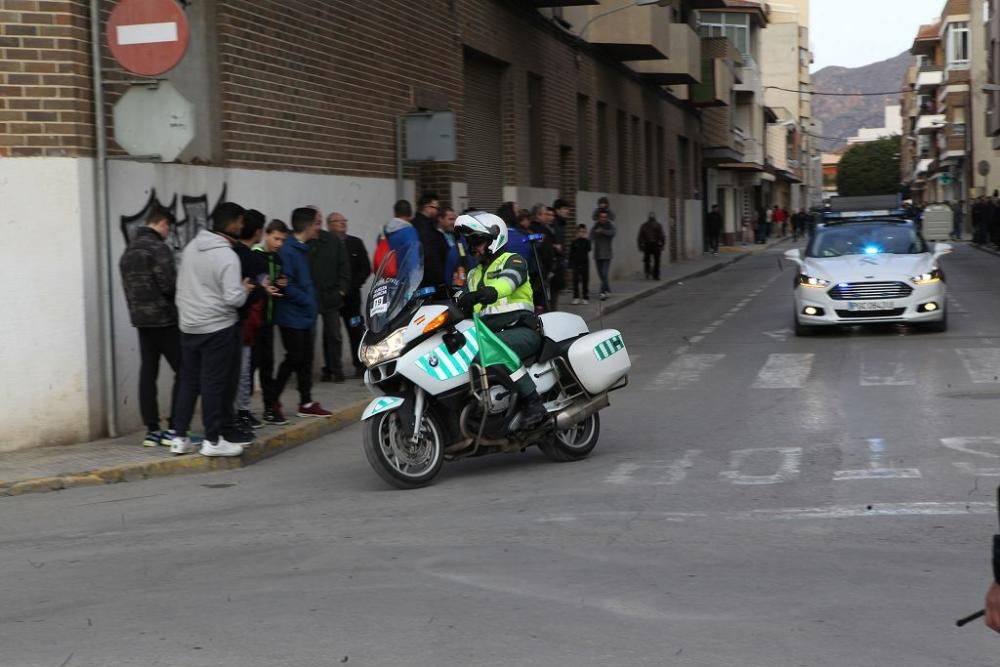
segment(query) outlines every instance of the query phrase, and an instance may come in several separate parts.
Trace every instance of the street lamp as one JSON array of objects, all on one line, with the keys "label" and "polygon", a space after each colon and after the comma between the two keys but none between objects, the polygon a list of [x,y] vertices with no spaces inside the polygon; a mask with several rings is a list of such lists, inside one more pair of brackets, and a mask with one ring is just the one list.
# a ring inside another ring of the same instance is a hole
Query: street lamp
[{"label": "street lamp", "polygon": [[586,32],[590,25],[596,20],[614,13],[636,6],[656,6],[665,7],[671,5],[673,0],[632,0],[628,4],[603,12],[592,17],[584,23],[579,32],[579,36],[582,40]]}]

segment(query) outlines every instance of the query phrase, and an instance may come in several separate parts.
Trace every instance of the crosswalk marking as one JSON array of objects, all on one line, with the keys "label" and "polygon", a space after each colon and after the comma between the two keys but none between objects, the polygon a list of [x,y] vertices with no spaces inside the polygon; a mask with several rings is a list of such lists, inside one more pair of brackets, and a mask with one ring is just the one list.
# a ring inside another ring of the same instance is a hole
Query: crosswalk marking
[{"label": "crosswalk marking", "polygon": [[872,354],[861,361],[860,386],[911,386],[916,384],[915,374],[912,369],[904,362],[890,359],[876,358]]},{"label": "crosswalk marking", "polygon": [[973,382],[979,384],[1000,382],[1000,348],[960,348],[956,351],[967,370]]},{"label": "crosswalk marking", "polygon": [[724,358],[725,354],[684,354],[673,361],[653,380],[652,388],[656,389],[679,390],[686,388],[699,381],[704,374]]},{"label": "crosswalk marking", "polygon": [[810,374],[815,355],[811,353],[799,353],[795,354],[771,354],[763,368],[759,372],[752,386],[753,388],[774,389],[790,389],[803,387]]}]

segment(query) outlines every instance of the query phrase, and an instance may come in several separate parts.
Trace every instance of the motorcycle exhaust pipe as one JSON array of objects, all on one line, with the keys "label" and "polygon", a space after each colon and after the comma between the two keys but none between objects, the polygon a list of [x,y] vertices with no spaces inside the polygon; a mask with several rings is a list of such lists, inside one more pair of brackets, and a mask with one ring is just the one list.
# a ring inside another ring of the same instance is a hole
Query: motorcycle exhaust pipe
[{"label": "motorcycle exhaust pipe", "polygon": [[610,403],[607,392],[582,404],[573,405],[557,414],[555,419],[557,429],[564,430],[584,420],[600,410],[609,407]]}]

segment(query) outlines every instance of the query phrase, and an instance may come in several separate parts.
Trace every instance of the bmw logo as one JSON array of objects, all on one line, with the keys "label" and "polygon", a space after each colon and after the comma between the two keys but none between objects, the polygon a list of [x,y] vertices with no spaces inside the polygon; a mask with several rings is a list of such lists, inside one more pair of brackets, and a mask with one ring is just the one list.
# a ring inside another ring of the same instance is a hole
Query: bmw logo
[{"label": "bmw logo", "polygon": [[438,366],[439,362],[438,357],[432,353],[428,355],[427,360],[428,364],[433,368]]}]

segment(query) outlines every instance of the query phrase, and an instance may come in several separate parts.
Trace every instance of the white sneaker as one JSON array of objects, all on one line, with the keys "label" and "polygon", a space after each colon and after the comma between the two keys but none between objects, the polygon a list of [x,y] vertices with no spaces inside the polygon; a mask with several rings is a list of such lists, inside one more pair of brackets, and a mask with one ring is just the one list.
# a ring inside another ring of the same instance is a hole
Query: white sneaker
[{"label": "white sneaker", "polygon": [[587,299],[582,299],[581,301],[581,305],[589,305],[589,300]]},{"label": "white sneaker", "polygon": [[175,437],[171,440],[170,449],[172,454],[179,455],[194,453],[196,450],[189,437]]},{"label": "white sneaker", "polygon": [[243,446],[229,442],[220,436],[217,442],[213,443],[207,440],[202,445],[200,452],[203,456],[214,457],[218,456],[225,457],[233,457],[242,455],[243,451]]},{"label": "white sneaker", "polygon": [[579,305],[581,304],[581,300],[578,298],[574,298],[572,301],[572,305]]}]

